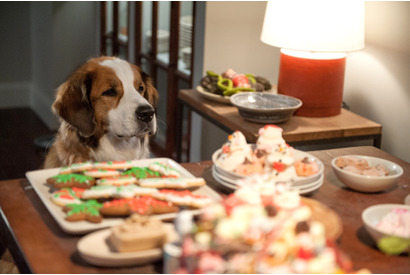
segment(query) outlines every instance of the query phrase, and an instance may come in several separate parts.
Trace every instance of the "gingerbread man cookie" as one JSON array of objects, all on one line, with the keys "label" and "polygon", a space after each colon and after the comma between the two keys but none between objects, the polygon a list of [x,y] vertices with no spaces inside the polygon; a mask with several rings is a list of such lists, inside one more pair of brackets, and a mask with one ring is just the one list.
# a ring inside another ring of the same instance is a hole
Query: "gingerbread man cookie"
[{"label": "gingerbread man cookie", "polygon": [[72,222],[85,220],[94,223],[100,223],[102,220],[99,210],[103,205],[95,200],[88,200],[88,201],[78,204],[67,204],[67,205],[63,207],[63,211],[67,213],[66,220],[69,221],[74,221]]},{"label": "gingerbread man cookie", "polygon": [[89,176],[79,174],[75,174],[69,173],[71,174],[61,174],[51,177],[46,180],[47,183],[52,185],[56,188],[60,189],[61,188],[65,188],[74,187],[83,188],[87,189],[93,186],[96,182],[94,178]]}]

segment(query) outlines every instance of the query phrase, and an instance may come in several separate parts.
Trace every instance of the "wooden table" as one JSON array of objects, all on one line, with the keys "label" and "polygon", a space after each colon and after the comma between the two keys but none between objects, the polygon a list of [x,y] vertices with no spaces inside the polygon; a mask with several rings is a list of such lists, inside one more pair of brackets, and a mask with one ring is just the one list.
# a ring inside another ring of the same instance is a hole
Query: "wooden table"
[{"label": "wooden table", "polygon": [[[308,152],[320,159],[325,164],[325,181],[321,188],[310,197],[325,204],[338,213],[343,220],[343,233],[338,242],[340,248],[352,258],[355,269],[368,268],[375,273],[410,273],[410,262],[408,256],[387,256],[376,249],[361,220],[361,214],[364,209],[374,204],[387,203],[403,203],[405,198],[410,192],[410,164],[371,146],[365,146]],[[58,226],[26,179],[14,179],[0,182],[1,224],[1,238],[2,242],[6,241],[22,273],[158,273],[162,271],[162,262],[127,268],[104,268],[93,266],[85,262],[76,251],[76,243],[80,237],[66,234]],[[344,154],[359,154],[380,157],[395,162],[404,168],[404,174],[400,179],[397,186],[379,193],[369,194],[356,192],[345,187],[336,177],[331,168],[330,161],[335,157]],[[230,192],[214,180],[211,173],[211,161],[195,163],[186,163],[181,165],[196,176],[201,176],[205,178],[209,186],[222,193]]]},{"label": "wooden table", "polygon": [[[357,140],[372,140],[375,147],[380,148],[382,132],[382,126],[379,124],[345,109],[342,109],[339,115],[328,117],[310,117],[294,116],[286,122],[278,124],[283,130],[283,137],[291,146],[309,145]],[[225,131],[229,134],[236,130],[241,131],[244,135],[249,143],[255,143],[258,136],[258,130],[264,125],[245,120],[238,112],[236,107],[226,104],[216,102],[203,97],[195,90],[180,90],[178,96],[180,103],[205,118]],[[176,138],[177,152],[181,152],[182,133],[178,133]],[[182,131],[182,119],[179,115],[176,122],[179,123],[178,131]]]}]

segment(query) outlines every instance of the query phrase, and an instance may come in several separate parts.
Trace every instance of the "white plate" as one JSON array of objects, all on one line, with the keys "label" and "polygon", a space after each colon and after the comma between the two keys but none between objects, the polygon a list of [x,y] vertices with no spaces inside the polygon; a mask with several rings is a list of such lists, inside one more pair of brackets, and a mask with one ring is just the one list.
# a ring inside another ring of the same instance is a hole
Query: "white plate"
[{"label": "white plate", "polygon": [[[318,166],[319,171],[315,174],[310,176],[304,177],[297,176],[295,180],[295,185],[299,185],[309,183],[316,181],[320,177],[324,170],[324,166],[321,160],[310,154],[306,152],[295,149],[294,152],[294,156],[295,160],[300,159],[307,157],[311,161],[315,161]],[[216,164],[219,157],[223,149],[219,149],[214,152],[212,156],[213,166],[216,166],[216,169],[219,175],[223,176],[228,179],[231,179],[232,182],[238,179],[244,178],[245,176],[226,170]]]},{"label": "white plate", "polygon": [[218,102],[227,104],[231,104],[230,99],[231,98],[227,96],[223,96],[215,94],[208,92],[201,86],[197,86],[196,89],[201,95],[208,99]]},{"label": "white plate", "polygon": [[318,180],[316,185],[308,188],[303,188],[299,190],[299,194],[301,195],[305,195],[317,190],[323,185],[324,181],[324,175],[322,174],[319,180]]},{"label": "white plate", "polygon": [[[89,263],[99,266],[111,267],[126,266],[131,266],[140,264],[144,264],[158,260],[162,258],[163,252],[162,248],[158,248],[134,252],[116,252],[112,250],[107,242],[107,240],[111,233],[111,229],[109,228],[91,233],[81,238],[77,244],[77,249],[82,258]],[[171,242],[177,240],[177,235],[172,224],[164,224],[168,232],[167,242]]]},{"label": "white plate", "polygon": [[[297,185],[299,186],[292,185],[293,189],[294,188],[298,191],[300,195],[308,194],[318,189],[323,185],[324,181],[324,173],[320,174],[318,179],[310,183],[302,185]],[[230,189],[235,190],[239,187],[236,183],[228,180],[223,176],[220,175],[216,169],[215,166],[212,166],[212,174],[215,180],[222,185]]]},{"label": "white plate", "polygon": [[226,181],[219,177],[219,176],[213,165],[212,170],[212,174],[215,180],[222,185],[229,188],[230,189],[235,190],[239,187],[235,184],[231,184],[233,183]]},{"label": "white plate", "polygon": [[[104,216],[102,223],[91,223],[86,221],[70,222],[65,220],[66,215],[62,210],[62,208],[53,203],[50,199],[51,194],[50,191],[50,186],[46,183],[46,179],[59,173],[60,168],[54,168],[52,169],[48,169],[32,171],[26,173],[26,176],[36,192],[44,204],[58,224],[66,233],[73,234],[81,234],[116,225],[122,222],[124,218],[105,218]],[[136,160],[131,162],[135,166],[146,166],[153,162],[162,162],[178,170],[183,177],[193,178],[194,176],[173,160],[166,158],[155,158],[153,159]],[[198,194],[206,195],[215,201],[221,200],[221,196],[208,186],[206,185],[193,191],[193,193]],[[176,217],[176,213],[165,214],[157,215],[158,218],[164,220],[172,219]],[[194,215],[198,214],[200,210],[192,210]]]}]

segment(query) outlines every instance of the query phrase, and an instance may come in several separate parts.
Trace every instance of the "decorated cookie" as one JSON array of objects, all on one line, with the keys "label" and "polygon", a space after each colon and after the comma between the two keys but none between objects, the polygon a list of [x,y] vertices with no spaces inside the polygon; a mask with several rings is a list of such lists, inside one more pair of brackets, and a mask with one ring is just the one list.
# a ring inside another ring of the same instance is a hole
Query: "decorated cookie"
[{"label": "decorated cookie", "polygon": [[99,169],[113,169],[124,170],[133,167],[132,162],[130,161],[110,161],[108,162],[94,162],[94,168]]},{"label": "decorated cookie", "polygon": [[151,196],[140,196],[139,200],[144,203],[151,206],[153,211],[153,214],[162,214],[178,212],[179,208],[171,202],[159,200],[160,199],[156,199]]},{"label": "decorated cookie", "polygon": [[46,180],[47,183],[52,185],[56,188],[63,188],[74,187],[83,188],[87,189],[95,185],[95,179],[92,177],[84,175],[78,174],[60,174],[55,176],[51,177]]},{"label": "decorated cookie", "polygon": [[75,163],[74,163],[68,166],[64,167],[61,168],[59,173],[62,174],[77,173],[85,171],[93,168],[93,163],[89,161],[85,161],[87,162]]},{"label": "decorated cookie", "polygon": [[150,188],[140,187],[135,185],[119,186],[108,186],[101,185],[103,186],[93,186],[92,188],[85,190],[83,194],[82,193],[82,198],[87,199],[91,199],[114,198],[132,198],[137,196],[148,195],[152,194],[158,191],[156,188]]},{"label": "decorated cookie", "polygon": [[194,194],[188,190],[180,191],[167,189],[163,189],[151,195],[154,196],[152,197],[162,200],[171,202],[179,206],[189,206],[199,208],[201,208],[212,203],[212,201],[208,196],[204,195]]},{"label": "decorated cookie", "polygon": [[137,183],[137,179],[135,177],[126,175],[124,176],[110,177],[104,178],[97,180],[97,185],[120,186],[125,185],[129,185]]},{"label": "decorated cookie", "polygon": [[93,186],[92,188],[88,189],[83,192],[82,197],[84,199],[95,199],[112,198],[115,193],[116,187],[112,186]]},{"label": "decorated cookie", "polygon": [[142,187],[134,185],[128,185],[126,186],[121,186],[117,187],[113,196],[117,198],[130,198],[138,196],[147,196],[157,192],[159,190],[155,188],[146,187]]},{"label": "decorated cookie", "polygon": [[179,178],[154,178],[140,179],[138,182],[141,187],[167,188],[183,189],[191,187],[197,187],[202,186],[206,184],[204,179],[202,178],[183,178],[177,177]]},{"label": "decorated cookie", "polygon": [[91,170],[84,171],[84,175],[96,178],[102,178],[111,177],[115,177],[120,175],[120,173],[118,170],[112,169],[89,169]]},{"label": "decorated cookie", "polygon": [[105,216],[127,216],[132,214],[137,213],[141,215],[149,215],[153,213],[152,209],[150,205],[145,204],[145,202],[139,201],[136,197],[131,199],[115,199],[111,201],[105,202],[100,210],[100,213]]},{"label": "decorated cookie", "polygon": [[142,215],[161,214],[177,212],[180,209],[171,202],[164,201],[156,199],[150,196],[141,196],[141,197],[129,199],[117,199],[110,201],[104,203],[102,208],[100,209],[100,213],[106,216],[125,216],[137,213],[138,214]]},{"label": "decorated cookie", "polygon": [[93,223],[100,223],[102,220],[99,210],[103,205],[95,200],[88,200],[88,201],[78,204],[67,204],[63,209],[66,214],[67,214],[66,219],[68,221],[79,221],[86,220]]},{"label": "decorated cookie", "polygon": [[87,189],[72,187],[74,188],[63,188],[54,192],[51,196],[51,199],[56,205],[60,206],[64,206],[68,204],[77,204],[82,203],[81,198],[80,200],[82,193]]},{"label": "decorated cookie", "polygon": [[167,177],[179,177],[180,175],[180,173],[175,169],[169,166],[163,164],[159,162],[153,162],[155,163],[151,163],[148,167],[149,169],[157,172],[161,174],[162,176]]},{"label": "decorated cookie", "polygon": [[122,173],[122,175],[128,175],[133,176],[138,179],[153,178],[161,177],[161,174],[158,172],[152,170],[147,167],[133,167],[129,169]]}]

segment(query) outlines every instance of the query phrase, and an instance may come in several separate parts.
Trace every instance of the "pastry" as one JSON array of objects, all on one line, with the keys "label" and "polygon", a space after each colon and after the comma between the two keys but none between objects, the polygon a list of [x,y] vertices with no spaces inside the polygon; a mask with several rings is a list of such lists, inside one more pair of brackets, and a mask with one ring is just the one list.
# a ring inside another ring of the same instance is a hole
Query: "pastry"
[{"label": "pastry", "polygon": [[89,200],[79,204],[67,204],[67,205],[63,207],[63,211],[66,212],[66,220],[69,221],[75,222],[76,221],[81,221],[85,220],[94,223],[100,223],[102,220],[99,210],[102,206],[102,204],[97,202],[96,200]]},{"label": "pastry", "polygon": [[112,169],[90,169],[90,170],[83,171],[84,175],[96,178],[102,178],[111,177],[115,177],[120,175],[120,173],[118,170]]},{"label": "pastry", "polygon": [[65,174],[82,172],[86,170],[94,168],[92,162],[88,161],[85,162],[78,163],[74,163],[68,166],[64,167],[61,168],[59,174]]},{"label": "pastry", "polygon": [[157,172],[161,175],[165,177],[179,177],[180,175],[179,171],[174,168],[171,167],[166,165],[159,162],[156,162],[149,164],[148,167],[150,170]]},{"label": "pastry", "polygon": [[95,162],[93,163],[93,167],[96,169],[107,169],[124,170],[133,167],[132,162],[130,161],[110,161],[106,162]]},{"label": "pastry", "polygon": [[124,176],[105,177],[97,180],[97,185],[105,185],[114,186],[129,185],[137,183],[137,179],[135,177],[131,176],[123,175]]},{"label": "pastry", "polygon": [[198,187],[202,186],[206,184],[204,179],[202,178],[183,178],[179,177],[177,178],[153,178],[139,179],[138,184],[139,182],[139,186],[143,187],[164,188],[180,189],[184,189],[192,187]]},{"label": "pastry", "polygon": [[122,175],[128,175],[136,177],[138,179],[150,178],[154,177],[161,177],[161,174],[158,172],[151,170],[147,167],[133,167],[123,172]]},{"label": "pastry", "polygon": [[111,234],[109,238],[109,242],[116,251],[121,252],[130,252],[146,250],[156,248],[161,248],[166,242],[167,233],[161,221],[157,219],[135,214],[128,218],[121,224],[111,228]]},{"label": "pastry", "polygon": [[56,191],[52,193],[51,198],[52,202],[59,206],[64,206],[68,204],[77,204],[82,203],[81,199],[80,199],[85,189],[73,187],[74,188],[63,188]]},{"label": "pastry", "polygon": [[84,191],[82,195],[82,199],[92,199],[115,198],[132,198],[138,196],[149,195],[158,191],[156,188],[140,187],[135,185],[119,186],[99,185],[101,186],[94,186],[91,188]]},{"label": "pastry", "polygon": [[46,180],[47,183],[52,185],[56,188],[63,188],[74,187],[83,188],[87,189],[95,185],[95,179],[92,177],[84,175],[78,174],[60,174],[55,176],[51,177]]},{"label": "pastry", "polygon": [[212,203],[213,202],[208,196],[195,194],[187,190],[180,191],[169,189],[163,189],[151,195],[154,196],[152,197],[162,200],[174,203],[175,205],[182,206],[186,206],[190,207],[201,208]]},{"label": "pastry", "polygon": [[308,157],[307,157],[300,159],[296,160],[294,164],[296,172],[297,175],[301,177],[305,177],[313,175],[318,173],[319,169],[319,168],[316,162],[314,161],[310,161]]}]

